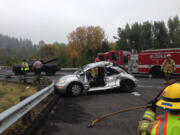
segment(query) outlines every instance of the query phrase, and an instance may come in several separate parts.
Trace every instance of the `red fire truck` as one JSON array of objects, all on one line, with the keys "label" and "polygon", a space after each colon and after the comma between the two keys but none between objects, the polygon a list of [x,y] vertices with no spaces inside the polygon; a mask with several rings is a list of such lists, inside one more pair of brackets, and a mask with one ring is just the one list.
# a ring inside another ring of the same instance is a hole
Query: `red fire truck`
[{"label": "red fire truck", "polygon": [[98,57],[100,61],[107,61],[108,58],[109,60],[108,53],[110,52],[105,52],[107,53],[98,53]]},{"label": "red fire truck", "polygon": [[169,49],[160,49],[144,50],[140,53],[139,54],[133,53],[131,54],[130,52],[126,51],[118,50],[120,51],[112,51],[104,53],[98,53],[98,56],[101,61],[110,61],[115,63],[125,68],[131,73],[136,73],[151,74],[153,78],[154,77],[160,77],[164,74],[163,73],[161,70],[161,66],[166,57],[167,54],[171,54],[173,60],[175,61],[176,65],[176,70],[175,74],[180,74],[180,48],[171,48]]},{"label": "red fire truck", "polygon": [[116,50],[118,51],[112,51],[104,53],[98,53],[98,57],[100,60],[101,61],[110,61],[119,65],[127,69],[128,65],[128,59],[131,53],[128,51]]},{"label": "red fire truck", "polygon": [[138,54],[138,73],[147,73],[152,75],[152,77],[159,77],[163,75],[162,71],[161,70],[161,66],[167,55],[167,54],[171,54],[173,60],[175,61],[176,65],[176,70],[175,74],[180,74],[180,48],[174,48],[170,49],[157,49],[149,50],[145,50]]}]

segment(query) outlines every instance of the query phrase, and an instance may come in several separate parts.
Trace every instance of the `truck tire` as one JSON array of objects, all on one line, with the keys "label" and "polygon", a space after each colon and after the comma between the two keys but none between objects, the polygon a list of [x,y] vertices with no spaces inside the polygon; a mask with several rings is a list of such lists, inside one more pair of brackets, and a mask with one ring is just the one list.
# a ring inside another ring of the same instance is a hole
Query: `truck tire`
[{"label": "truck tire", "polygon": [[46,75],[48,76],[53,75],[55,75],[56,72],[52,71],[46,71]]},{"label": "truck tire", "polygon": [[162,72],[160,67],[158,66],[151,68],[150,73],[151,74],[153,78],[159,78],[163,77],[163,72]]}]

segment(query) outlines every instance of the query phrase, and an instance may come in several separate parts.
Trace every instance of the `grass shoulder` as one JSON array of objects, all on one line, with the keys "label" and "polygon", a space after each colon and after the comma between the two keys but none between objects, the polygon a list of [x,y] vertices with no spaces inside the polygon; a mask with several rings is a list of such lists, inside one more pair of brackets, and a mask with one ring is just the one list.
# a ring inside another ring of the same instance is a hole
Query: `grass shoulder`
[{"label": "grass shoulder", "polygon": [[20,102],[21,97],[27,97],[32,95],[37,92],[37,87],[35,86],[25,84],[21,84],[8,82],[9,83],[0,82],[0,113],[6,110],[16,104]]}]

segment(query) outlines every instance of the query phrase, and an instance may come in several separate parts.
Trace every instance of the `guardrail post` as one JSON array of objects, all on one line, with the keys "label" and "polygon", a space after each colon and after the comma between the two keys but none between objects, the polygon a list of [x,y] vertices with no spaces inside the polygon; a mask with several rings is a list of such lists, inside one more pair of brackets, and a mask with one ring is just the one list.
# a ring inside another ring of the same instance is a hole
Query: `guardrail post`
[{"label": "guardrail post", "polygon": [[23,77],[24,76],[20,75],[18,77],[18,81],[21,85],[23,82]]},{"label": "guardrail post", "polygon": [[37,84],[37,81],[36,76],[33,76],[32,79],[32,84],[35,85]]},{"label": "guardrail post", "polygon": [[11,78],[11,75],[5,75],[5,81],[8,82],[8,79]]}]

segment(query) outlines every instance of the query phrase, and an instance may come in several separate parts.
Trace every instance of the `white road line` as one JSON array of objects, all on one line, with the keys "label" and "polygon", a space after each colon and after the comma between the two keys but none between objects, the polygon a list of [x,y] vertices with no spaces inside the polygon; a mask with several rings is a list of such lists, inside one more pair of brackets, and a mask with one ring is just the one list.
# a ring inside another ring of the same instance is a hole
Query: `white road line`
[{"label": "white road line", "polygon": [[165,88],[161,86],[159,86],[157,87],[149,85],[150,86],[145,85],[147,86],[141,85],[137,85],[137,87],[146,88],[154,88],[152,87],[159,88]]}]

